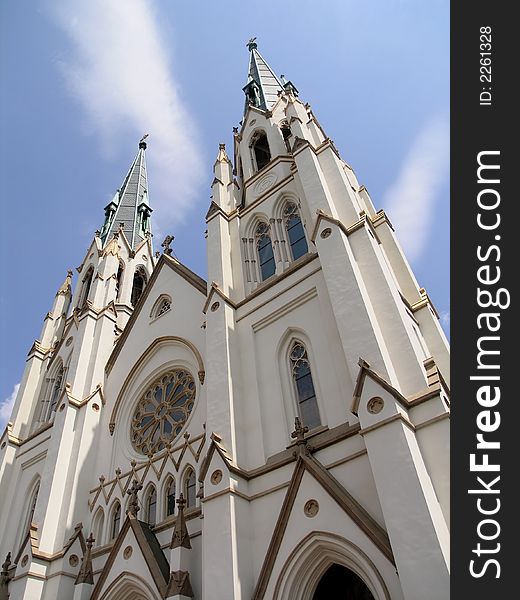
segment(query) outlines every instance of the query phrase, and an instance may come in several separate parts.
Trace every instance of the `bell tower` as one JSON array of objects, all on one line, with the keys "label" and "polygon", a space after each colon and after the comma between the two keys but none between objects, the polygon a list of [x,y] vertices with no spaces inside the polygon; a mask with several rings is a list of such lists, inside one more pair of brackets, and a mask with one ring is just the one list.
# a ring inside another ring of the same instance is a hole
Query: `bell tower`
[{"label": "bell tower", "polygon": [[[248,42],[249,60],[243,119],[234,131],[233,162],[221,143],[214,169],[212,202],[208,214],[208,276],[211,287],[206,307],[208,402],[207,430],[214,432],[234,463],[246,469],[262,469],[291,446],[295,419],[302,422],[308,439],[349,424],[360,427],[390,541],[406,598],[422,598],[421,585],[427,581],[444,589],[437,597],[444,597],[448,584],[448,554],[447,433],[449,365],[448,344],[428,295],[417,282],[399,244],[392,223],[383,210],[376,210],[369,194],[318,121],[310,105],[303,102],[294,83],[276,75],[259,51],[255,37]],[[221,545],[230,551],[203,555],[208,572],[228,572],[228,582],[248,579],[243,521],[249,509],[238,497],[230,500],[213,521],[213,502],[205,501],[205,526],[210,540],[212,523],[226,523],[231,536]],[[428,397],[428,410],[441,423],[431,447],[425,448],[414,428],[414,401]],[[268,582],[258,583],[255,598],[270,596]],[[431,463],[442,464],[446,472],[432,482]],[[400,525],[414,512],[413,532]],[[242,526],[235,519],[241,513]]]},{"label": "bell tower", "polygon": [[[10,486],[9,479],[17,477],[16,448],[29,437],[39,440],[43,436],[49,436],[44,463],[32,512],[32,534],[38,537],[40,551],[51,554],[61,547],[63,536],[77,507],[88,494],[89,478],[84,476],[93,468],[96,453],[92,451],[101,406],[105,403],[103,392],[104,368],[117,340],[137,305],[151,275],[155,262],[153,253],[145,153],[147,145],[144,137],[139,143],[138,151],[121,186],[105,209],[105,219],[101,230],[97,231],[77,271],[77,279],[74,292],[72,288],[73,271],[69,270],[65,280],[58,290],[51,310],[46,316],[40,337],[31,348],[8,430],[6,454],[3,461],[14,461],[14,468],[0,470],[1,486],[7,493],[6,502],[16,506],[16,500],[9,496],[16,486]],[[11,547],[19,547],[27,531],[19,530],[20,524],[10,511],[2,511],[0,525]]]}]

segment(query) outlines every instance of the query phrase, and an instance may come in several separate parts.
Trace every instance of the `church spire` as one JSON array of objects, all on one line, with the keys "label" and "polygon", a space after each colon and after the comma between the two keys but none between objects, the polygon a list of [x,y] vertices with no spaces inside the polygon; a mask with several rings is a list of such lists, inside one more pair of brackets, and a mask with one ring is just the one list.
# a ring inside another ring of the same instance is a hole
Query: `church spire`
[{"label": "church spire", "polygon": [[248,75],[248,81],[246,85],[243,89],[246,95],[245,112],[250,104],[262,110],[269,110],[275,103],[278,99],[279,92],[283,91],[284,87],[282,83],[258,51],[256,41],[256,37],[252,37],[246,44],[250,52],[250,57]]},{"label": "church spire", "polygon": [[133,251],[151,232],[150,216],[152,211],[149,205],[147,187],[148,189],[145,155],[147,134],[140,140],[137,154],[125,178],[121,187],[115,194],[112,200],[105,208],[105,221],[100,235],[103,246],[109,241],[114,233],[123,231]]}]

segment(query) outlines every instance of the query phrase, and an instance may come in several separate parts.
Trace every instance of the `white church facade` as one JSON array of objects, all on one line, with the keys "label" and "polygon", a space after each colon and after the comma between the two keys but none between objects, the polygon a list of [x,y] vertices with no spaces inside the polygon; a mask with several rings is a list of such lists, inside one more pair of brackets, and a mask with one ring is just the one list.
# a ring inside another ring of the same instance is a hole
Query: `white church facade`
[{"label": "white church facade", "polygon": [[384,210],[378,210],[292,83],[276,76],[251,40],[245,111],[230,154],[221,143],[215,163],[211,203],[207,215],[207,282],[173,257],[168,237],[158,253],[152,247],[150,202],[147,195],[146,142],[143,138],[123,184],[105,210],[105,218],[74,276],[70,270],[29,353],[13,414],[0,439],[0,600],[119,600],[123,599],[276,600],[444,600],[449,598],[449,348],[426,290],[419,287]]}]

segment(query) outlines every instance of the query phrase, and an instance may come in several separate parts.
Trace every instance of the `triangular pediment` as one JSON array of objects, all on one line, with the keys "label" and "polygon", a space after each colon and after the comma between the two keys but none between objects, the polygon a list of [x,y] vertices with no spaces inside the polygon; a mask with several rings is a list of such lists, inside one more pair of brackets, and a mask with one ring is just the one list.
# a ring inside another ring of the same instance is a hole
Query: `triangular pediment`
[{"label": "triangular pediment", "polygon": [[344,527],[344,535],[349,539],[354,538],[372,552],[376,549],[390,562],[394,563],[393,554],[387,533],[365,509],[323,465],[307,452],[301,451],[297,461],[275,525],[269,545],[266,549],[264,562],[253,595],[253,600],[267,598],[266,592],[272,584],[275,571],[279,572],[284,561],[292,549],[290,540],[305,534],[305,527],[311,531],[315,529],[324,528],[337,533],[339,524]]},{"label": "triangular pediment", "polygon": [[163,598],[169,579],[169,564],[155,535],[147,524],[133,517],[127,517],[120,532],[106,560],[92,593],[91,600],[96,600],[102,597],[105,592],[124,577],[126,573],[146,573],[145,580],[154,587],[156,592]]}]

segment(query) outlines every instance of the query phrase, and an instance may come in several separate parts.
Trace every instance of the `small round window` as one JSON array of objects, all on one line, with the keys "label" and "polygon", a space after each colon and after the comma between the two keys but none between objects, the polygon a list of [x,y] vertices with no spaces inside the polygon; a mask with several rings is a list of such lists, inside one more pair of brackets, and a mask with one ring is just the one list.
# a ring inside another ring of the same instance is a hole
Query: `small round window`
[{"label": "small round window", "polygon": [[134,448],[139,452],[145,455],[153,454],[162,450],[181,432],[194,406],[195,394],[195,383],[190,373],[185,370],[179,369],[168,372],[155,380],[143,395],[136,406],[131,426],[131,438]]}]

